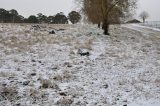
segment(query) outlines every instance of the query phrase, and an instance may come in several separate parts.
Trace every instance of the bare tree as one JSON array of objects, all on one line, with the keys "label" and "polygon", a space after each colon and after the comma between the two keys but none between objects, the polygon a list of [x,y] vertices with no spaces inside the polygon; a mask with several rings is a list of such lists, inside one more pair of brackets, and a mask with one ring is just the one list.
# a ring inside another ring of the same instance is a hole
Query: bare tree
[{"label": "bare tree", "polygon": [[109,35],[108,31],[109,29],[109,25],[112,23],[119,23],[121,19],[121,18],[126,16],[126,13],[130,12],[130,7],[135,7],[136,5],[136,0],[81,0],[81,1],[83,4],[83,10],[85,14],[88,18],[88,20],[94,23],[97,23],[98,24],[102,22],[103,23],[102,27],[104,31],[104,34]]},{"label": "bare tree", "polygon": [[143,21],[144,24],[145,22],[145,21],[149,16],[149,14],[145,11],[143,11],[139,16]]}]

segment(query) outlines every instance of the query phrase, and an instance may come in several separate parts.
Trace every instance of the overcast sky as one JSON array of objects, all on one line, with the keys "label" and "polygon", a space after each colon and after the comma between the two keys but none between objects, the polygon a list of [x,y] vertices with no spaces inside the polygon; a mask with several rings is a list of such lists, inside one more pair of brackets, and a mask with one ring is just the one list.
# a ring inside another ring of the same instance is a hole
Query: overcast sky
[{"label": "overcast sky", "polygon": [[[16,9],[19,13],[20,14],[24,16],[24,17],[28,17],[30,15],[36,15],[38,13],[42,13],[48,16],[49,15],[53,15],[59,12],[64,12],[66,15],[71,11],[75,9],[75,6],[74,1],[76,1],[77,0],[0,0],[0,8],[3,8],[7,10],[14,9]],[[147,11],[148,12],[150,16],[148,20],[159,20],[160,22],[160,0],[137,0],[139,1],[138,4],[137,17],[139,16],[140,12],[145,11]]]},{"label": "overcast sky", "polygon": [[139,14],[143,11],[145,11],[149,13],[149,17],[148,20],[151,21],[160,21],[160,0],[137,0],[139,1],[138,4],[137,16],[139,16]]},{"label": "overcast sky", "polygon": [[65,12],[63,13],[67,14],[72,10],[75,8],[73,0],[0,0],[0,8],[3,8],[7,10],[14,9],[16,9],[20,15],[24,15],[22,16],[27,17],[30,15],[36,15],[38,13],[42,13],[48,16],[49,15],[54,15],[59,12]]}]

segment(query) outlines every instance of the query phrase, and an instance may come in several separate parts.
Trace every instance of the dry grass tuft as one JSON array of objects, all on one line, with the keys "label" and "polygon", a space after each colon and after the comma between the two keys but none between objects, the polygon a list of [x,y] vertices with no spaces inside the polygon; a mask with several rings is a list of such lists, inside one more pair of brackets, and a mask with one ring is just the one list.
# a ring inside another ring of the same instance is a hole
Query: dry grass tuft
[{"label": "dry grass tuft", "polygon": [[30,96],[35,99],[40,99],[41,95],[40,97],[40,92],[38,90],[31,88],[30,91]]},{"label": "dry grass tuft", "polygon": [[12,77],[16,76],[16,74],[12,72],[8,72],[2,71],[0,73],[0,77]]},{"label": "dry grass tuft", "polygon": [[73,76],[71,72],[68,70],[64,70],[63,73],[63,78],[68,80],[69,79]]},{"label": "dry grass tuft", "polygon": [[17,87],[15,86],[1,86],[0,89],[0,95],[6,99],[4,100],[10,100],[8,101],[14,100],[15,96],[16,97],[18,93]]},{"label": "dry grass tuft", "polygon": [[57,101],[57,105],[60,106],[71,106],[71,105],[73,102],[74,101],[73,98],[69,97],[62,97],[61,99]]},{"label": "dry grass tuft", "polygon": [[62,81],[63,80],[63,76],[61,74],[57,73],[53,76],[53,79],[56,81]]},{"label": "dry grass tuft", "polygon": [[58,85],[54,82],[51,82],[51,80],[45,79],[41,81],[42,85],[42,88],[50,88],[59,89]]},{"label": "dry grass tuft", "polygon": [[58,73],[54,74],[52,78],[56,81],[60,81],[67,80],[71,79],[73,77],[73,73],[72,75],[71,71],[67,70],[63,70],[63,72],[62,73]]},{"label": "dry grass tuft", "polygon": [[92,46],[93,44],[94,38],[90,38],[86,40],[83,42],[83,43],[79,41],[76,41],[75,45],[75,49],[80,49],[80,48],[84,49],[93,50]]}]

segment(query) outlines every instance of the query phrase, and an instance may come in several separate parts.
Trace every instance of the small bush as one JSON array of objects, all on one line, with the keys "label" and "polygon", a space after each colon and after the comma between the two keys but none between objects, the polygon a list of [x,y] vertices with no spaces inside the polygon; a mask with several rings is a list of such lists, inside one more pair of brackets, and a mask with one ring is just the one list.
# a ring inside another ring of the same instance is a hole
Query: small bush
[{"label": "small bush", "polygon": [[50,88],[59,89],[58,85],[56,83],[49,81],[51,80],[45,79],[41,81],[42,85],[41,87],[44,88]]}]

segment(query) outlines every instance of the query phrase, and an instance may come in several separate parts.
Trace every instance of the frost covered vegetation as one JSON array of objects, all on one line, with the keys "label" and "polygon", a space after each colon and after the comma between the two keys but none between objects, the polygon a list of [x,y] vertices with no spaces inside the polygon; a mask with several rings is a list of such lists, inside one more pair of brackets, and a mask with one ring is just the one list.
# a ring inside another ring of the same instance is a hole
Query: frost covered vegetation
[{"label": "frost covered vegetation", "polygon": [[[39,29],[34,29],[31,24],[0,24],[0,106],[148,106],[158,106],[160,99],[160,40],[159,33],[149,33],[146,35],[140,32],[117,25],[110,27],[110,36],[103,35],[103,31],[95,26],[93,25],[49,25],[41,24]],[[48,33],[54,29],[55,34],[50,34]]]}]

